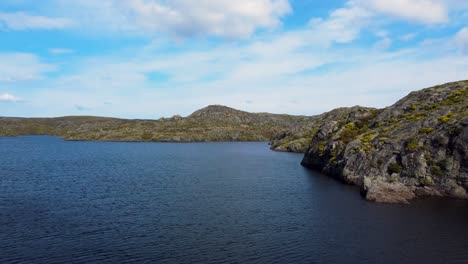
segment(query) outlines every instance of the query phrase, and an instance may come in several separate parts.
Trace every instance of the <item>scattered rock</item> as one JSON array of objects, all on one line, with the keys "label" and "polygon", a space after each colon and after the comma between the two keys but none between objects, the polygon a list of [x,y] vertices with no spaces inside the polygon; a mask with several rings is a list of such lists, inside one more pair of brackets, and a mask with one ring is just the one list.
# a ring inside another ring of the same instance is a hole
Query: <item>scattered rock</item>
[{"label": "scattered rock", "polygon": [[409,200],[415,198],[415,193],[402,183],[398,182],[393,183],[385,182],[377,178],[378,179],[370,180],[366,179],[363,186],[365,198],[370,201],[389,203],[409,203]]}]

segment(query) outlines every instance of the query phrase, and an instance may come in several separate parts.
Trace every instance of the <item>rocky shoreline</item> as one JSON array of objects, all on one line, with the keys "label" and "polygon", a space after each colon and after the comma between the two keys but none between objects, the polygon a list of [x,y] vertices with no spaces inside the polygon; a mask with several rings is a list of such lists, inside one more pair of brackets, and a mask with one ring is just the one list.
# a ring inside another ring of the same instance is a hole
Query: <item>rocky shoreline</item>
[{"label": "rocky shoreline", "polygon": [[[461,81],[437,86],[412,93],[391,106],[383,109],[373,109],[362,107],[342,109],[341,114],[332,120],[323,118],[317,123],[312,135],[308,134],[311,139],[301,164],[329,175],[347,183],[359,186],[365,198],[371,201],[390,203],[407,203],[416,197],[433,196],[444,196],[464,199],[468,199],[468,81]],[[292,151],[298,134],[286,132],[278,135],[272,143],[272,149]],[[295,131],[308,131],[305,127]]]}]

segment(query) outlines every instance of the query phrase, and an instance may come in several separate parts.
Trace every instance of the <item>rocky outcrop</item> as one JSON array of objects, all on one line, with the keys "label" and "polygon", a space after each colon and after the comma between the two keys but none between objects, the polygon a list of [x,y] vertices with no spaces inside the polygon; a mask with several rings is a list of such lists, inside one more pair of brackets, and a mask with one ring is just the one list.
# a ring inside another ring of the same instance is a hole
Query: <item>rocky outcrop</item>
[{"label": "rocky outcrop", "polygon": [[466,199],[468,186],[468,81],[459,81],[414,92],[391,106],[381,110],[369,109],[350,110],[341,118],[319,122],[302,162],[303,165],[323,172],[347,183],[360,186],[364,195],[368,200],[393,203],[405,203],[415,197],[426,196],[447,196]]},{"label": "rocky outcrop", "polygon": [[302,122],[297,126],[278,132],[273,138],[270,143],[271,145],[271,149],[276,151],[291,152],[305,153],[307,150],[311,141],[322,125],[335,122],[349,118],[354,119],[362,115],[365,115],[372,111],[376,111],[376,109],[359,106],[353,106],[355,107],[343,108],[338,108],[326,113],[312,117],[306,122]]}]

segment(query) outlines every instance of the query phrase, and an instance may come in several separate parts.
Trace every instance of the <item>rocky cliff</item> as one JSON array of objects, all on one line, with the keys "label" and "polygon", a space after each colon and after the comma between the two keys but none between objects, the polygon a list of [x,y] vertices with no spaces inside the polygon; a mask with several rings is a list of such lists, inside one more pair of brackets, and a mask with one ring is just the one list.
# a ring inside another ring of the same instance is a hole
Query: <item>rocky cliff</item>
[{"label": "rocky cliff", "polygon": [[77,117],[43,118],[0,118],[0,136],[37,135],[50,135],[59,136],[67,140],[129,141],[187,142],[214,141],[268,141],[277,133],[290,127],[294,127],[309,122],[311,117],[246,112],[219,105],[212,105],[197,111],[187,117],[175,116],[168,118],[162,118],[158,120],[132,120],[98,117],[89,117],[85,116]]},{"label": "rocky cliff", "polygon": [[[466,199],[468,186],[468,81],[460,81],[413,92],[390,107],[378,110],[360,107],[342,109],[339,115],[328,118],[316,119],[312,121],[313,126],[308,128],[306,139],[311,138],[301,165],[315,169],[348,183],[360,186],[363,194],[368,200],[393,203],[406,203],[413,198],[423,196],[448,196]],[[272,148],[294,145],[294,141],[300,139],[306,129],[301,128],[278,135],[272,143]]]},{"label": "rocky cliff", "polygon": [[360,116],[369,112],[376,111],[376,109],[359,106],[353,106],[355,107],[343,108],[338,108],[326,113],[312,117],[306,122],[301,122],[296,126],[281,131],[274,135],[274,136],[270,143],[272,150],[286,152],[293,152],[304,153],[308,150],[310,143],[319,130],[322,125],[331,122],[343,122],[348,119],[353,120]]}]

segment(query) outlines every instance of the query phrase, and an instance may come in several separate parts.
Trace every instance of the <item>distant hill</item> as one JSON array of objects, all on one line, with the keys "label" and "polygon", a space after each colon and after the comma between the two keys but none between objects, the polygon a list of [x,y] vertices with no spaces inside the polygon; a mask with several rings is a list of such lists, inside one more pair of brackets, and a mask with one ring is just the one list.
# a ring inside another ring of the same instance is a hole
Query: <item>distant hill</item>
[{"label": "distant hill", "polygon": [[34,135],[50,135],[62,137],[66,140],[126,141],[184,142],[223,141],[267,141],[273,138],[274,134],[291,127],[299,126],[310,121],[312,117],[259,113],[250,113],[219,105],[212,105],[195,112],[187,117],[175,116],[171,118],[162,118],[158,120],[131,120],[101,117],[77,116],[50,118],[0,118],[0,135],[5,136]]},{"label": "distant hill", "polygon": [[411,93],[393,105],[383,109],[375,109],[359,107],[337,109],[314,118],[310,124],[305,124],[277,134],[271,144],[274,150],[304,152],[303,165],[340,179],[344,182],[360,186],[366,198],[374,201],[404,203],[417,196],[448,196],[467,199],[468,185],[468,81],[460,81],[425,89]]}]

